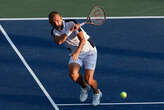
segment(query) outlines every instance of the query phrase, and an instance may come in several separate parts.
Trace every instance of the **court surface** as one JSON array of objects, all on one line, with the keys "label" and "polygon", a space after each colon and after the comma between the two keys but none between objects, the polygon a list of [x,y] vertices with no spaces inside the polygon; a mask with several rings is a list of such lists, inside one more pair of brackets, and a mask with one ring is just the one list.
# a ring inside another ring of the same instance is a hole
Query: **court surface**
[{"label": "court surface", "polygon": [[[92,98],[92,92],[90,92],[88,100],[84,103],[80,103],[79,98],[80,88],[70,80],[67,72],[68,52],[63,46],[59,46],[54,43],[50,34],[51,28],[47,20],[0,20],[0,23],[23,56],[42,83],[57,105],[59,106],[60,110],[164,110],[164,42],[164,18],[146,18],[122,19],[116,19],[108,20],[104,25],[97,27],[90,25],[86,25],[83,27],[91,37],[97,46],[98,52],[98,58],[95,76],[103,93],[102,103],[100,106],[94,107],[90,105]],[[19,58],[13,50],[1,31],[0,33],[0,106],[1,110],[53,110],[53,108],[37,84],[31,76]],[[121,99],[119,95],[121,91],[125,91],[129,94],[127,99]],[[83,21],[82,19],[78,19],[79,23]]]}]

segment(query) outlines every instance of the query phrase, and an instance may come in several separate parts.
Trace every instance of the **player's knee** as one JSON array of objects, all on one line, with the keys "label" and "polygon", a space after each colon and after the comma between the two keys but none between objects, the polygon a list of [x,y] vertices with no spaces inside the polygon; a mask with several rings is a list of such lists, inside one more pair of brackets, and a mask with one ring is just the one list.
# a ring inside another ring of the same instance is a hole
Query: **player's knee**
[{"label": "player's knee", "polygon": [[69,75],[74,82],[77,82],[78,78],[78,77],[77,73],[69,73]]}]

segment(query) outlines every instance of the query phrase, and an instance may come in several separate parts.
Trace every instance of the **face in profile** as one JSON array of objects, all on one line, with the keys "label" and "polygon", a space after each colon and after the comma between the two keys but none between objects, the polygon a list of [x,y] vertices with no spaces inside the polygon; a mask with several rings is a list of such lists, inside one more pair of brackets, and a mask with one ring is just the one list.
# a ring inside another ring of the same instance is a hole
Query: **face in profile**
[{"label": "face in profile", "polygon": [[54,18],[53,16],[53,21],[59,29],[62,25],[62,20],[63,22],[62,18],[63,17],[58,14],[55,14]]}]

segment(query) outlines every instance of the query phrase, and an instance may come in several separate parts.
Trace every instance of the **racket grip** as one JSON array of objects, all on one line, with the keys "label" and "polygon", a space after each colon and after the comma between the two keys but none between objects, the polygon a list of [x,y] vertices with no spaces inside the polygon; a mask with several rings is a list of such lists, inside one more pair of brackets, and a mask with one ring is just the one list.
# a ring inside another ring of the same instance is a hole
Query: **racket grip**
[{"label": "racket grip", "polygon": [[87,23],[84,22],[79,24],[81,25],[79,26],[82,26]]}]

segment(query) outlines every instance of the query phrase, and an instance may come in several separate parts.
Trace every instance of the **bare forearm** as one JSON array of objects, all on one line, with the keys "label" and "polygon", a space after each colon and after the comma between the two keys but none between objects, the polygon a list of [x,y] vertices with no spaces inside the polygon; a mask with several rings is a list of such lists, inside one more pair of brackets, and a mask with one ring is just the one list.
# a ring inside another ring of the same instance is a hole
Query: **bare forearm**
[{"label": "bare forearm", "polygon": [[59,36],[57,36],[54,38],[55,42],[56,42],[60,45],[68,38],[73,31],[71,30],[67,33],[63,34]]},{"label": "bare forearm", "polygon": [[58,44],[62,44],[68,37],[67,34],[65,34],[61,35],[61,36],[57,38],[57,42]]},{"label": "bare forearm", "polygon": [[[79,46],[78,47],[72,55],[73,59],[76,60],[77,60],[80,53],[83,48],[84,44],[85,46],[85,42],[86,42],[82,31],[80,31],[77,35],[78,38],[80,42],[79,41]],[[76,25],[80,27],[80,24],[78,24]],[[77,29],[79,29],[78,27]]]},{"label": "bare forearm", "polygon": [[78,47],[75,52],[77,52],[79,54],[81,51],[85,43],[85,39],[84,39],[82,40],[81,40]]},{"label": "bare forearm", "polygon": [[78,37],[80,41],[79,45],[75,52],[77,52],[79,54],[81,51],[85,43],[86,42],[82,31],[78,34]]}]

